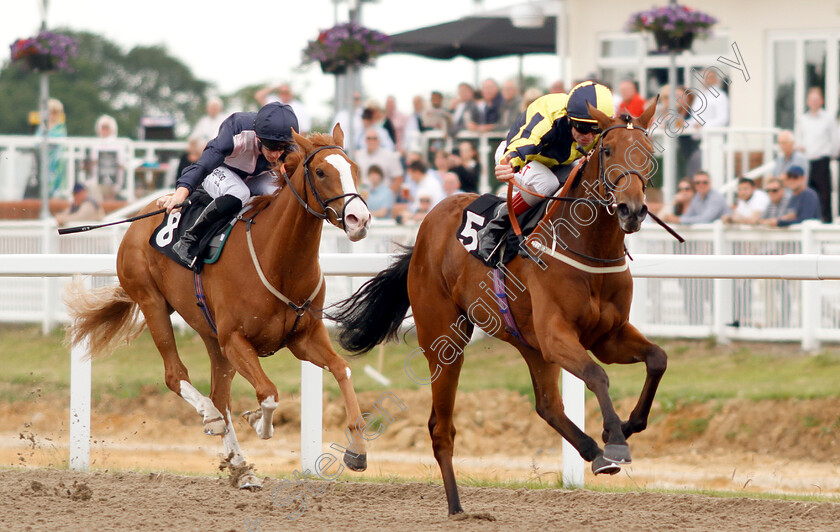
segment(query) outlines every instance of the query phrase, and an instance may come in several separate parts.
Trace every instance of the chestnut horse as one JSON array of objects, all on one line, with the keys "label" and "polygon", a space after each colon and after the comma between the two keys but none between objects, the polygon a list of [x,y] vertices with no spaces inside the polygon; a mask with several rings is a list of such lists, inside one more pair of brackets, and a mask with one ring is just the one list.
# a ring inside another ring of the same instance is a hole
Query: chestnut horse
[{"label": "chestnut horse", "polygon": [[[433,401],[429,425],[434,455],[441,469],[450,515],[462,512],[452,463],[454,444],[453,408],[463,356],[459,356],[476,326],[517,347],[530,369],[538,414],[576,448],[582,457],[591,463],[594,473],[616,473],[631,460],[627,437],[645,428],[656,389],[666,368],[667,355],[628,322],[632,293],[632,279],[626,263],[624,235],[638,230],[647,213],[644,190],[650,175],[652,146],[646,132],[656,106],[651,106],[637,120],[629,116],[611,118],[589,106],[603,131],[583,170],[564,187],[566,198],[554,212],[550,211],[524,244],[534,259],[518,256],[504,266],[510,311],[518,324],[519,338],[502,326],[503,318],[491,292],[488,267],[473,259],[456,237],[464,209],[476,195],[455,195],[438,204],[422,222],[414,246],[342,304],[336,316],[341,323],[340,342],[348,351],[362,353],[397,333],[410,304],[416,326],[418,341],[428,361]],[[564,412],[558,382],[562,368],[581,379],[596,396],[603,415],[604,449],[569,420]],[[646,363],[647,377],[636,407],[622,424],[608,393],[609,381],[605,370],[589,356],[588,351],[603,363]]]},{"label": "chestnut horse", "polygon": [[[92,356],[111,352],[120,343],[138,336],[144,325],[136,310],[141,311],[155,344],[164,360],[166,385],[202,414],[205,434],[222,436],[226,455],[235,467],[245,464],[230,416],[230,383],[237,371],[255,387],[259,408],[244,415],[263,440],[273,435],[272,414],[278,404],[279,392],[260,366],[259,357],[268,355],[286,345],[297,358],[330,370],[339,385],[347,410],[347,425],[357,453],[345,452],[345,464],[359,472],[366,468],[365,442],[356,429],[355,422],[361,415],[348,364],[333,348],[321,316],[325,290],[318,260],[319,247],[324,219],[343,230],[353,242],[365,237],[372,216],[356,191],[359,167],[343,153],[343,131],[336,125],[332,135],[314,135],[308,139],[294,133],[294,139],[300,150],[289,154],[285,163],[291,177],[281,168],[280,189],[272,195],[254,198],[252,209],[243,215],[244,220],[255,216],[252,223],[237,223],[231,231],[224,252],[216,263],[205,265],[202,276],[207,307],[217,326],[216,334],[196,304],[193,273],[149,246],[150,236],[162,219],[157,216],[134,222],[124,236],[117,257],[118,285],[91,292],[77,289],[66,298],[73,321],[68,332],[72,344],[87,339]],[[177,351],[170,316],[176,310],[201,337],[211,359],[211,389],[208,399],[193,386]],[[239,488],[253,488],[261,486],[258,477],[246,473],[239,482]],[[144,212],[157,208],[151,203]]]}]

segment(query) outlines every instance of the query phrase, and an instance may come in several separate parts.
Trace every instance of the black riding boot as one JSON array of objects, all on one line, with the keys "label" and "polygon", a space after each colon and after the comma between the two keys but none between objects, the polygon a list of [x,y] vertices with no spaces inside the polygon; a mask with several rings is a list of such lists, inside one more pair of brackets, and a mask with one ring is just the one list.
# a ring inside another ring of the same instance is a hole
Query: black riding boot
[{"label": "black riding boot", "polygon": [[242,207],[242,201],[233,196],[225,195],[215,199],[208,205],[195,222],[181,237],[173,246],[172,250],[184,264],[192,268],[196,259],[196,246],[206,231],[219,220],[229,217],[238,212]]},{"label": "black riding boot", "polygon": [[500,247],[500,239],[503,238],[511,226],[506,202],[502,202],[498,206],[493,216],[482,229],[478,231],[478,254],[485,260],[489,261],[496,250]]}]

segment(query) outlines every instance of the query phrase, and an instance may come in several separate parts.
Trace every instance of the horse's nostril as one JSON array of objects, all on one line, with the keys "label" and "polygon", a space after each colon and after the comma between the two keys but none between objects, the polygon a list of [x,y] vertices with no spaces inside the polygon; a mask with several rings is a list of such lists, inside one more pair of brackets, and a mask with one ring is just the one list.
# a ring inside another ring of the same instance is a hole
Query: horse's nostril
[{"label": "horse's nostril", "polygon": [[617,210],[619,215],[623,217],[625,217],[629,215],[629,209],[627,205],[628,204],[622,203],[618,205]]},{"label": "horse's nostril", "polygon": [[641,217],[645,217],[648,212],[648,208],[647,205],[643,205],[639,212],[639,216]]},{"label": "horse's nostril", "polygon": [[347,214],[345,218],[345,223],[346,225],[350,225],[352,226],[357,225],[359,220],[357,216],[353,214]]}]

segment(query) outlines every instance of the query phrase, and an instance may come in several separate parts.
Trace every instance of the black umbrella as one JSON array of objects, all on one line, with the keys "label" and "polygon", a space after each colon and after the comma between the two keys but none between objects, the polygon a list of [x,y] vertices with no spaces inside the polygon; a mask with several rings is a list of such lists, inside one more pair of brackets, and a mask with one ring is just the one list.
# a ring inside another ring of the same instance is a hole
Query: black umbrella
[{"label": "black umbrella", "polygon": [[391,36],[392,53],[407,53],[440,59],[450,59],[459,55],[475,60],[479,60],[512,55],[520,55],[538,53],[556,53],[556,17],[546,17],[541,27],[531,28],[521,28],[514,26],[509,17],[466,17],[458,20],[396,34]]}]

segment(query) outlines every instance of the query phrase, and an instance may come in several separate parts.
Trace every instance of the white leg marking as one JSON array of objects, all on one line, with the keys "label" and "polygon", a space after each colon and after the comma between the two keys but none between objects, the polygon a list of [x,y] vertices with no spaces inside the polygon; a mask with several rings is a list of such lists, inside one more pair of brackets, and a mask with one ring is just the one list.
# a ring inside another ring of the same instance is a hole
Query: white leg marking
[{"label": "white leg marking", "polygon": [[223,417],[222,415],[209,398],[204,396],[187,381],[180,381],[181,387],[180,394],[182,398],[195,408],[198,413],[202,415],[205,422]]},{"label": "white leg marking", "polygon": [[352,375],[351,369],[348,367],[346,368],[345,369],[346,375],[348,379],[350,379]]},{"label": "white leg marking", "polygon": [[267,439],[273,437],[273,413],[279,404],[274,397],[270,396],[263,401],[260,405],[261,409],[261,416],[254,427],[261,439]]},{"label": "white leg marking", "polygon": [[222,437],[225,450],[225,457],[231,456],[232,452],[231,463],[235,466],[239,466],[244,464],[245,460],[243,456],[236,436],[229,408],[227,411],[227,433]]}]

